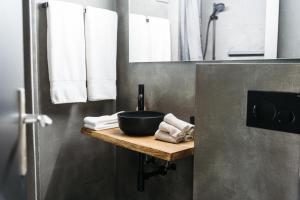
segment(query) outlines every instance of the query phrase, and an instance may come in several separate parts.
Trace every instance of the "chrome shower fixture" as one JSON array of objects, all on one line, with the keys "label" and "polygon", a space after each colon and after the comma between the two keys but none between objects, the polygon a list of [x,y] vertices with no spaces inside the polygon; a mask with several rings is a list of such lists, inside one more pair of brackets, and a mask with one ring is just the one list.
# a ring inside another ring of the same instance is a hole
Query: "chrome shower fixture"
[{"label": "chrome shower fixture", "polygon": [[215,16],[219,13],[224,11],[225,9],[225,4],[223,3],[214,3],[213,6],[213,12],[211,16]]},{"label": "chrome shower fixture", "polygon": [[205,42],[203,57],[205,61],[207,50],[208,41],[209,33],[211,22],[213,22],[213,33],[212,50],[212,60],[215,60],[216,58],[216,24],[216,20],[218,20],[218,18],[217,14],[222,12],[225,11],[225,4],[223,3],[214,3],[213,6],[213,11],[209,18],[208,24],[207,27]]}]

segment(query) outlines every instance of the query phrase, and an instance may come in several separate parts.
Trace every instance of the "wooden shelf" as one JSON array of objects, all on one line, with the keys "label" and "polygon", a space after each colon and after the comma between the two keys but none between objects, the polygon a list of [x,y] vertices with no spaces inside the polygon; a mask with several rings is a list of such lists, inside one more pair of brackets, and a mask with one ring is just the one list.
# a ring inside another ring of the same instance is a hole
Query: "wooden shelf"
[{"label": "wooden shelf", "polygon": [[99,131],[95,131],[87,128],[82,128],[81,133],[115,145],[121,147],[134,151],[155,157],[161,159],[168,161],[172,161],[180,159],[189,156],[193,155],[194,149],[194,142],[189,142],[177,144],[173,144],[160,141],[154,139],[154,136],[136,137],[126,135],[118,128],[111,129]]}]

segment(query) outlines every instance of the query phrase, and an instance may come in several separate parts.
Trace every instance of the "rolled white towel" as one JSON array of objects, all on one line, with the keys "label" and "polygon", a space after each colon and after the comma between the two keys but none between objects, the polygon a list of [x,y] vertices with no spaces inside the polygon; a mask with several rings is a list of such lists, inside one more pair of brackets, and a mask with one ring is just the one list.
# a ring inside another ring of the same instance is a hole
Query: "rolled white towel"
[{"label": "rolled white towel", "polygon": [[165,122],[161,122],[159,126],[159,130],[160,130],[167,133],[173,137],[177,138],[178,137],[183,137],[185,135],[184,132],[183,132],[177,128]]},{"label": "rolled white towel", "polygon": [[179,119],[172,114],[170,113],[166,115],[165,114],[164,121],[173,126],[186,133],[191,130],[194,129],[194,125]]},{"label": "rolled white towel", "polygon": [[184,137],[184,141],[187,142],[192,141],[194,138],[194,128],[191,129],[186,133]]},{"label": "rolled white towel", "polygon": [[109,124],[118,123],[118,117],[117,115],[122,112],[125,112],[123,111],[116,113],[112,115],[106,115],[98,117],[85,117],[84,120],[84,124],[88,124],[92,126],[97,126],[99,124]]},{"label": "rolled white towel", "polygon": [[174,137],[169,134],[169,133],[159,130],[157,130],[154,137],[155,137],[156,140],[160,140],[166,142],[173,143],[177,144],[183,141],[184,139],[184,137]]},{"label": "rolled white towel", "polygon": [[117,123],[114,123],[110,124],[99,124],[95,126],[88,124],[84,124],[84,127],[87,128],[94,130],[101,131],[99,130],[104,130],[114,128],[118,128],[119,126],[119,124]]}]

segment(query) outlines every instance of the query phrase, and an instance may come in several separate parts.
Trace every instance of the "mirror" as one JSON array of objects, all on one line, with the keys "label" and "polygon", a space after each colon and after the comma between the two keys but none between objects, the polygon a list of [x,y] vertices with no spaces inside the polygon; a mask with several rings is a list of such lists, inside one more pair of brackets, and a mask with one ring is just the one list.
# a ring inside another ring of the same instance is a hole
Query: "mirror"
[{"label": "mirror", "polygon": [[296,0],[212,0],[129,0],[129,62],[155,62],[186,61],[235,60],[291,58],[300,58],[300,12],[298,12],[300,7],[300,1]]}]

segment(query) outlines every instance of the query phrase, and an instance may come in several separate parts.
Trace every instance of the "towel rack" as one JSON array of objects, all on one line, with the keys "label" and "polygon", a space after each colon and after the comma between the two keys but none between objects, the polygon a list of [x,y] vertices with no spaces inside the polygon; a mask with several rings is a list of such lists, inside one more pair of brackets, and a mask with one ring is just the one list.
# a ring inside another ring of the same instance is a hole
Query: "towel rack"
[{"label": "towel rack", "polygon": [[46,3],[42,3],[41,6],[43,8],[47,8],[48,6],[48,2],[44,2]]},{"label": "towel rack", "polygon": [[[48,8],[49,4],[48,2],[44,2],[46,3],[42,3],[41,6],[43,8]],[[84,8],[84,13],[86,13],[86,8]]]}]

